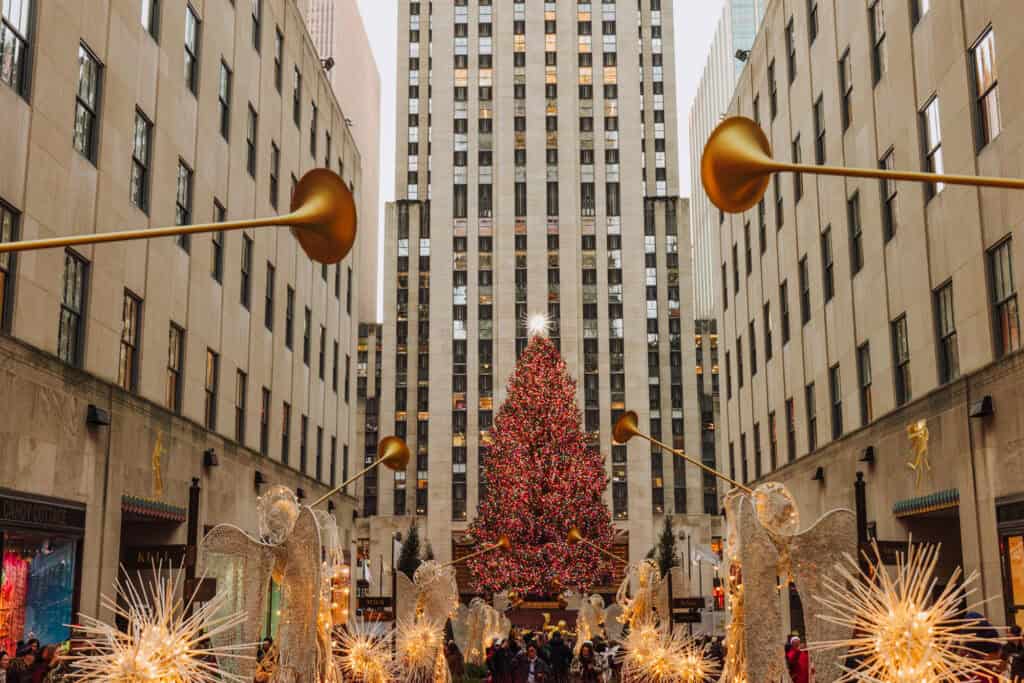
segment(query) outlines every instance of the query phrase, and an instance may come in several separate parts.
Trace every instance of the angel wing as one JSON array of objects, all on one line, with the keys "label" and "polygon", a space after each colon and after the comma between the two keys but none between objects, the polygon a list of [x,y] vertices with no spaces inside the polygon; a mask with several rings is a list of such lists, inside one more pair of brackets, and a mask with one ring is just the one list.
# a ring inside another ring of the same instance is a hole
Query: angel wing
[{"label": "angel wing", "polygon": [[[273,546],[264,544],[233,525],[222,524],[217,526],[208,533],[200,545],[201,563],[207,577],[216,579],[218,593],[226,592],[230,596],[224,608],[232,612],[245,611],[246,621],[239,628],[214,634],[211,639],[215,647],[240,643],[255,643],[260,639],[268,594],[268,586],[276,559],[277,549]],[[250,679],[254,678],[256,664],[255,660],[224,658],[219,663],[226,671]]]},{"label": "angel wing", "polygon": [[459,650],[465,657],[468,652],[470,630],[469,627],[469,615],[470,611],[468,607],[460,604],[452,621],[452,626],[453,638]]},{"label": "angel wing", "polygon": [[[660,624],[667,624],[671,623],[671,612],[669,602],[669,577],[666,575],[660,578],[655,586],[652,587],[652,607]],[[684,584],[676,582],[677,587]]]},{"label": "angel wing", "polygon": [[747,661],[746,678],[750,681],[780,682],[788,675],[783,662],[780,644],[783,640],[783,626],[776,586],[779,554],[771,537],[759,521],[752,503],[748,496],[738,501],[738,515],[737,526],[740,536],[738,554],[742,570],[744,610],[746,617],[746,627],[743,635]]},{"label": "angel wing", "polygon": [[620,620],[623,610],[622,606],[618,604],[613,604],[605,609],[605,629],[609,642],[621,642],[624,629],[624,625]]},{"label": "angel wing", "polygon": [[303,507],[290,536],[279,547],[279,566],[281,570],[283,588],[281,606],[282,617],[277,640],[280,652],[278,680],[312,681],[316,679],[319,668],[317,649],[310,645],[316,643],[320,593],[321,547],[319,531],[315,517],[310,507]]},{"label": "angel wing", "polygon": [[[846,509],[837,509],[826,514],[807,530],[793,537],[790,547],[791,566],[794,579],[805,609],[804,618],[807,630],[807,641],[811,643],[849,639],[853,630],[823,619],[810,609],[815,597],[825,595],[824,579],[834,568],[835,558],[856,554],[857,537],[855,513]],[[813,668],[817,671],[817,680],[838,680],[843,674],[842,663],[843,657],[833,652],[815,651],[810,653]]]},{"label": "angel wing", "polygon": [[409,577],[402,571],[396,568],[392,571],[396,571],[396,599],[394,602],[396,620],[401,621],[414,618],[417,599],[417,587]]},{"label": "angel wing", "polygon": [[424,561],[415,573],[414,580],[417,592],[416,603],[418,609],[422,608],[422,615],[429,620],[443,625],[455,612],[459,604],[458,589],[454,566],[443,567],[437,561]]}]

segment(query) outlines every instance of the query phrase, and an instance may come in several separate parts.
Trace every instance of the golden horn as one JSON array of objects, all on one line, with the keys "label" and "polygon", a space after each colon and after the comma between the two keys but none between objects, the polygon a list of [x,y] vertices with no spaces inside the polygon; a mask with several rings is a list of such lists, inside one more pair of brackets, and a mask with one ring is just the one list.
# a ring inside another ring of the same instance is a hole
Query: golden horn
[{"label": "golden horn", "polygon": [[401,470],[405,468],[410,458],[410,452],[404,440],[396,436],[389,436],[379,441],[377,451],[378,459],[374,462],[313,502],[309,507],[314,507],[337,493],[381,464],[395,471]]},{"label": "golden horn", "polygon": [[338,175],[328,169],[321,168],[308,171],[295,187],[291,202],[290,213],[273,217],[181,226],[136,229],[132,230],[0,243],[0,254],[50,248],[136,240],[172,236],[273,226],[289,227],[302,248],[312,260],[325,264],[337,263],[347,255],[353,246],[357,229],[356,207],[351,191]]},{"label": "golden horn", "polygon": [[510,539],[506,536],[501,536],[497,542],[470,554],[457,559],[439,565],[443,567],[453,566],[462,563],[479,556],[499,549],[506,551],[510,550],[512,546]]},{"label": "golden horn", "polygon": [[570,545],[574,545],[584,540],[581,533],[577,527],[574,527],[568,532],[567,541]]},{"label": "golden horn", "polygon": [[601,553],[614,560],[627,563],[624,559],[584,538],[578,527],[572,527],[568,533],[567,538],[567,542],[571,545],[581,543]]},{"label": "golden horn", "polygon": [[706,472],[713,475],[750,494],[752,490],[748,487],[734,480],[715,469],[688,455],[684,452],[673,448],[639,431],[637,426],[638,418],[636,411],[626,411],[615,424],[613,430],[613,437],[616,443],[624,444],[633,436],[638,436],[657,446],[678,456],[697,466]]},{"label": "golden horn", "polygon": [[1020,179],[860,168],[854,168],[781,162],[772,159],[770,143],[759,125],[744,116],[728,117],[714,130],[705,146],[701,163],[701,177],[706,194],[716,206],[726,212],[737,213],[750,209],[760,201],[766,191],[772,173],[787,172],[837,176],[882,179],[1012,189],[1024,189],[1024,180]]}]

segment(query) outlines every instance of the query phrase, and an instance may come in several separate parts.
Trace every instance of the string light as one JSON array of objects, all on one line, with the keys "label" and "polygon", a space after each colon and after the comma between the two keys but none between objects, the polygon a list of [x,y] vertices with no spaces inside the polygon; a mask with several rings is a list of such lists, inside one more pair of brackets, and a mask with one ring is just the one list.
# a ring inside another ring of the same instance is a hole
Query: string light
[{"label": "string light", "polygon": [[335,661],[337,668],[353,679],[366,683],[388,683],[399,680],[396,663],[391,653],[391,641],[394,635],[394,629],[375,631],[373,622],[357,621],[349,624],[347,628],[336,631],[335,646],[339,652]]},{"label": "string light", "polygon": [[551,317],[547,314],[538,312],[526,315],[525,320],[530,337],[539,336],[546,337],[551,329],[552,321]]},{"label": "string light", "polygon": [[908,553],[898,555],[895,576],[890,575],[883,563],[877,545],[873,543],[873,558],[864,554],[871,564],[867,570],[861,569],[852,557],[847,556],[847,563],[837,565],[836,576],[825,576],[826,596],[817,598],[827,610],[820,618],[851,629],[853,635],[848,639],[811,644],[810,650],[848,649],[848,657],[860,663],[838,680],[859,682],[932,683],[967,679],[978,673],[985,681],[992,673],[974,646],[987,643],[1002,644],[999,639],[980,636],[977,632],[983,620],[964,616],[961,607],[976,590],[972,585],[979,579],[976,571],[961,582],[962,571],[958,567],[938,597],[932,597],[940,545],[908,545]]},{"label": "string light", "polygon": [[247,683],[248,679],[229,672],[223,659],[253,659],[241,652],[251,651],[255,644],[236,644],[213,647],[210,639],[238,630],[247,620],[244,612],[223,614],[228,606],[229,592],[219,592],[209,602],[195,603],[195,592],[186,602],[179,599],[183,575],[180,571],[174,579],[160,567],[154,569],[155,577],[149,582],[140,577],[133,583],[123,568],[124,578],[115,581],[116,598],[101,597],[101,607],[129,624],[126,633],[115,626],[86,615],[79,615],[82,623],[72,627],[76,638],[81,640],[80,655],[71,656],[70,680],[83,683],[216,683],[223,681]]},{"label": "string light", "polygon": [[633,625],[624,643],[622,678],[633,683],[709,683],[717,679],[718,669],[716,662],[710,655],[708,645],[700,645],[693,639],[678,631],[672,634],[661,628],[653,621],[643,621]]},{"label": "string light", "polygon": [[443,626],[429,619],[406,618],[400,621],[396,634],[396,650],[404,672],[403,681],[429,683],[434,680],[434,673],[437,663],[437,658],[441,653],[443,642]]}]

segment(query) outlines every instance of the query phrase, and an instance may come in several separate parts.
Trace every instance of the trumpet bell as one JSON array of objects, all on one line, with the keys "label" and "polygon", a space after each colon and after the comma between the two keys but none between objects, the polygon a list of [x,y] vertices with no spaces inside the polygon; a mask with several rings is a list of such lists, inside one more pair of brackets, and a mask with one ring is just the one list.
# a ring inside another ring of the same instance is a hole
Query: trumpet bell
[{"label": "trumpet bell", "polygon": [[761,128],[751,119],[737,116],[726,119],[714,130],[705,146],[701,163],[701,178],[706,193],[713,203],[722,210],[731,213],[743,212],[755,206],[762,199],[770,180],[770,174],[779,168],[771,159],[771,148],[768,140]]},{"label": "trumpet bell", "polygon": [[307,172],[297,184],[291,202],[291,210],[297,218],[291,224],[292,233],[310,258],[322,264],[333,264],[339,262],[350,252],[355,240],[357,229],[357,218],[355,202],[351,190],[339,176],[328,169],[319,168]]},{"label": "trumpet bell", "polygon": [[615,444],[621,445],[625,444],[634,436],[640,434],[638,427],[638,417],[636,411],[626,411],[619,419],[614,426],[612,435]]},{"label": "trumpet bell", "polygon": [[511,542],[508,536],[502,535],[498,540],[496,547],[504,551],[509,551],[512,546]]},{"label": "trumpet bell", "polygon": [[583,540],[582,535],[580,531],[577,527],[573,527],[568,533],[567,540],[569,544],[574,545],[578,543]]},{"label": "trumpet bell", "polygon": [[379,441],[377,450],[378,460],[388,468],[394,471],[401,471],[405,470],[410,459],[410,452],[408,447],[404,440],[397,436],[389,436]]}]

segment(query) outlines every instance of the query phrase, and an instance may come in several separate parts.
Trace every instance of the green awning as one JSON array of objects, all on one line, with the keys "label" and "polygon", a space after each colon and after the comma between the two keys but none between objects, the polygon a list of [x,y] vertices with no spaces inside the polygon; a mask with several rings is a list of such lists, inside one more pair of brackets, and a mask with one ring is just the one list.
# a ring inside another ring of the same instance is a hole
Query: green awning
[{"label": "green awning", "polygon": [[175,506],[161,501],[126,495],[122,495],[122,511],[130,521],[152,521],[176,523],[183,523],[187,517],[187,510],[183,507]]},{"label": "green awning", "polygon": [[893,512],[897,518],[912,516],[958,507],[959,503],[959,489],[949,489],[922,496],[907,499],[896,502],[893,507]]}]

